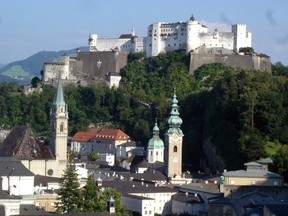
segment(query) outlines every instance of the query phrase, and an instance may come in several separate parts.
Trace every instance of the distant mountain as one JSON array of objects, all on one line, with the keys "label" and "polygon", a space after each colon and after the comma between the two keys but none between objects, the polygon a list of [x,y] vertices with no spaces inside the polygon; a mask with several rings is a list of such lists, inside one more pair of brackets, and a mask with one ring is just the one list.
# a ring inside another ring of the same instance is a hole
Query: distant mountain
[{"label": "distant mountain", "polygon": [[5,66],[4,64],[0,63],[0,69]]},{"label": "distant mountain", "polygon": [[[0,82],[9,82],[9,80],[13,81],[13,80],[23,84],[28,83],[30,83],[31,79],[36,76],[41,76],[41,71],[43,68],[43,63],[47,62],[56,61],[65,53],[66,53],[71,56],[75,56],[76,54],[76,48],[74,49],[69,50],[53,51],[42,51],[35,54],[31,56],[26,59],[20,61],[16,61],[8,64],[2,67],[0,66]],[[79,49],[82,51],[87,51],[89,47],[80,47]]]}]

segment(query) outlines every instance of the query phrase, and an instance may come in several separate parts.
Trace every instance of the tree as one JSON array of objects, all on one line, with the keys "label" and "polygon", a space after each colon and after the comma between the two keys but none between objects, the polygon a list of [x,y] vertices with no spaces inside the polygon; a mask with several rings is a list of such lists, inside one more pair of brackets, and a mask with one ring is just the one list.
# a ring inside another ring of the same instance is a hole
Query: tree
[{"label": "tree", "polygon": [[32,87],[35,88],[36,88],[38,84],[40,81],[39,77],[36,76],[32,78],[31,83]]},{"label": "tree", "polygon": [[276,172],[284,176],[284,177],[287,182],[288,178],[288,165],[287,167],[288,161],[288,145],[284,145],[282,148],[277,151],[273,158],[274,158],[274,163],[276,168]]},{"label": "tree", "polygon": [[250,54],[254,53],[254,49],[251,47],[241,47],[240,49],[239,47],[239,52],[245,52],[243,53],[248,54],[249,53]]},{"label": "tree", "polygon": [[85,186],[84,185],[83,196],[83,212],[95,212],[100,210],[100,208],[98,200],[98,194],[99,192],[97,188],[94,180],[92,175],[90,175],[87,180],[87,182]]},{"label": "tree", "polygon": [[117,215],[117,216],[121,216],[122,214],[123,208],[121,202],[121,193],[118,192],[114,189],[110,188],[106,188],[104,192],[101,193],[99,197],[99,201],[100,211],[106,211],[108,208],[107,202],[109,197],[112,196],[112,197],[115,201],[115,211]]},{"label": "tree", "polygon": [[58,192],[57,193],[59,196],[59,202],[56,203],[56,208],[57,208],[56,212],[61,213],[76,213],[81,211],[82,205],[82,200],[80,188],[80,184],[78,180],[76,171],[74,165],[68,164],[64,174],[60,181],[60,188]]},{"label": "tree", "polygon": [[90,152],[87,156],[90,161],[97,161],[95,160],[99,159],[100,156],[99,153],[95,152]]}]

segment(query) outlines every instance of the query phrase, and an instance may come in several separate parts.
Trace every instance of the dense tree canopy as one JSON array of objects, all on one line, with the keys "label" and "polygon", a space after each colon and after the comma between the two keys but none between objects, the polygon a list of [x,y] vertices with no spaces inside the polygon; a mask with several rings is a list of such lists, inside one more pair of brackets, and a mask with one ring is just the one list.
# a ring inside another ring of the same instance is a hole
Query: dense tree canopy
[{"label": "dense tree canopy", "polygon": [[[156,118],[158,119],[161,138],[167,128],[166,119],[170,109],[169,99],[173,94],[175,87],[180,108],[180,116],[183,120],[182,129],[184,133],[183,149],[183,160],[185,168],[192,170],[204,169],[210,163],[203,148],[208,138],[217,151],[213,158],[218,158],[219,164],[225,164],[227,169],[233,169],[240,168],[244,162],[271,155],[265,148],[268,142],[271,146],[278,144],[283,145],[288,145],[288,80],[287,75],[288,68],[280,63],[273,64],[272,74],[265,72],[230,68],[220,64],[210,64],[204,65],[197,69],[194,76],[188,75],[189,63],[189,55],[182,51],[178,51],[160,55],[152,59],[144,59],[143,55],[129,57],[130,63],[121,70],[121,86],[118,90],[110,89],[104,85],[82,87],[71,85],[65,86],[65,100],[68,105],[69,117],[69,132],[72,136],[79,130],[83,131],[87,130],[89,124],[118,128],[122,129],[134,139],[141,142],[145,147],[152,134],[152,129]],[[43,85],[43,93],[37,92],[30,95],[24,95],[17,83],[1,83],[0,88],[0,123],[2,127],[10,128],[20,124],[28,124],[38,133],[42,135],[48,135],[50,109],[55,95],[55,88],[47,85]],[[210,167],[210,170],[219,171],[214,167]]]}]

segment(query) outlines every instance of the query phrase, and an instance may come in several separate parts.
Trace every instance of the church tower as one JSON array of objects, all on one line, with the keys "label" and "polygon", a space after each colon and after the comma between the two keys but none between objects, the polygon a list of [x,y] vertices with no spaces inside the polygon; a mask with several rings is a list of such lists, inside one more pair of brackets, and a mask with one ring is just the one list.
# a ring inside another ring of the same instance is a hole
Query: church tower
[{"label": "church tower", "polygon": [[182,124],[182,120],[179,116],[178,105],[178,101],[176,97],[176,92],[174,92],[174,95],[171,101],[172,102],[170,115],[168,119],[167,120],[168,125],[169,123],[169,128],[166,133],[165,136],[165,170],[167,177],[174,178],[172,177],[178,176],[182,176],[182,142],[184,134],[180,128],[181,124]]},{"label": "church tower", "polygon": [[60,77],[59,77],[57,86],[56,95],[55,99],[50,112],[50,144],[52,152],[55,157],[56,160],[61,161],[67,161],[67,149],[68,127],[68,109],[66,104],[64,100],[62,82]]},{"label": "church tower", "polygon": [[157,122],[155,122],[155,125],[153,129],[153,137],[149,140],[147,150],[147,157],[148,163],[155,163],[156,161],[163,162],[164,162],[164,143],[159,136],[159,129],[157,125]]}]

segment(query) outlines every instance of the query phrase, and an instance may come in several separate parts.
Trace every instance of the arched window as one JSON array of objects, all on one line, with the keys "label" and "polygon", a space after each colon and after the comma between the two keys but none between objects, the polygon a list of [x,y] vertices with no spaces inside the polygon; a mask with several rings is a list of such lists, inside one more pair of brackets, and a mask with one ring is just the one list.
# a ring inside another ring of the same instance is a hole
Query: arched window
[{"label": "arched window", "polygon": [[173,148],[173,152],[177,152],[177,146],[174,146]]},{"label": "arched window", "polygon": [[60,125],[60,132],[63,132],[64,130],[64,125],[63,121]]},{"label": "arched window", "polygon": [[158,151],[156,151],[156,156],[158,156]]}]

